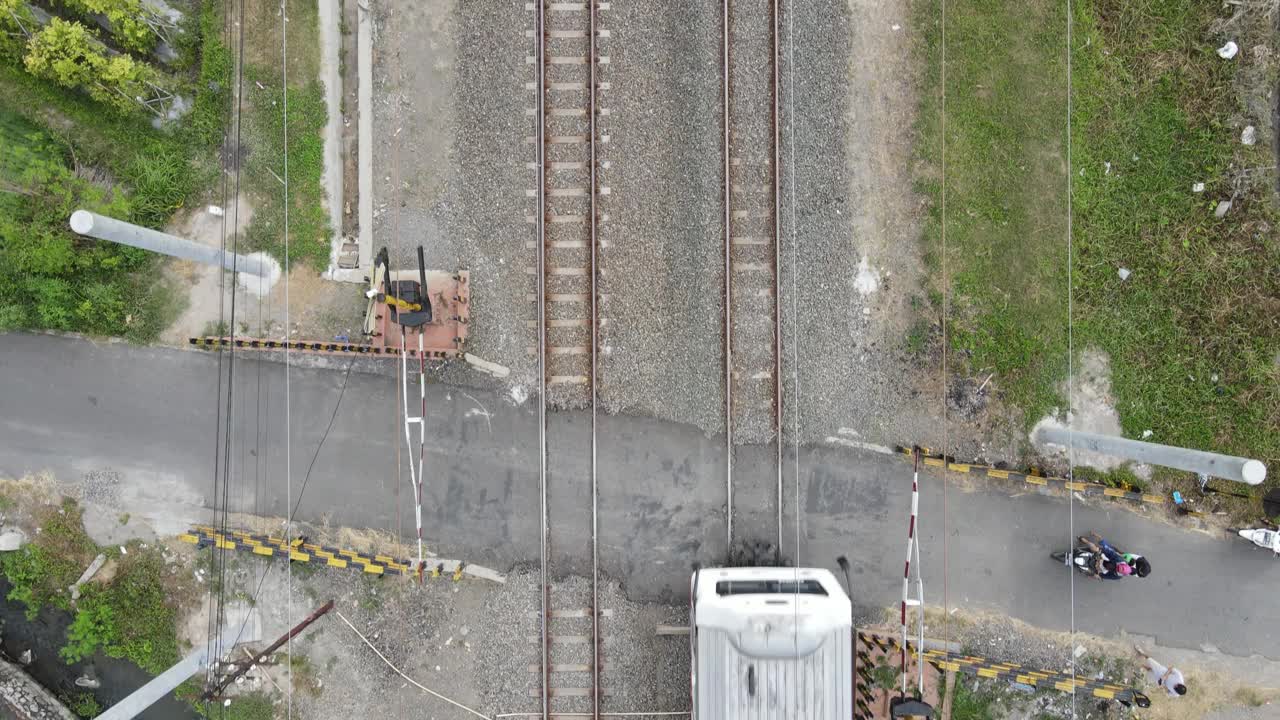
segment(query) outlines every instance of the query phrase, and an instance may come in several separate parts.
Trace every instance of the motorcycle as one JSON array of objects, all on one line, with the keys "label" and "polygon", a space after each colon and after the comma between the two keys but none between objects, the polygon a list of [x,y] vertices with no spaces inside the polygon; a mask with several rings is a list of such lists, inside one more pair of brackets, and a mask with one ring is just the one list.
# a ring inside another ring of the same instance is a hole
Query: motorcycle
[{"label": "motorcycle", "polygon": [[1077,571],[1090,577],[1098,577],[1094,568],[1096,553],[1087,547],[1078,547],[1068,555],[1066,551],[1052,553],[1050,557],[1062,564],[1074,567]]},{"label": "motorcycle", "polygon": [[1264,528],[1231,529],[1228,531],[1234,532],[1243,538],[1262,548],[1272,550],[1276,555],[1280,555],[1280,531]]}]

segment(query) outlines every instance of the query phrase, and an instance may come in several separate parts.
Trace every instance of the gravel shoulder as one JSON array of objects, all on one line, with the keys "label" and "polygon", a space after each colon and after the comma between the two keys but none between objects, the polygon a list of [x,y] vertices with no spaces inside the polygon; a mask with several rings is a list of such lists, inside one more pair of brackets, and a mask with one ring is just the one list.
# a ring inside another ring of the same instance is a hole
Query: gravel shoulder
[{"label": "gravel shoulder", "polygon": [[[293,661],[278,653],[279,665],[252,673],[243,690],[271,690],[274,684],[285,686],[293,669],[293,711],[310,720],[343,720],[364,715],[368,707],[377,706],[393,717],[450,720],[474,716],[413,686],[391,668],[338,616],[339,612],[395,667],[424,687],[485,714],[537,712],[540,675],[532,668],[539,660],[538,619],[540,596],[537,573],[519,572],[508,577],[505,584],[439,579],[419,585],[396,579],[377,580],[354,573],[295,567],[291,580],[282,565],[238,557],[231,573],[237,588],[251,591],[262,582],[258,603],[267,637],[283,631],[326,600],[335,599],[335,610],[292,644]],[[627,602],[616,583],[601,586],[604,642],[604,711],[684,711],[688,705],[688,645],[681,637],[657,637],[655,631],[658,623],[679,624],[688,620],[684,608]],[[552,591],[562,598],[587,595],[588,585],[584,578],[568,577],[556,582]],[[575,683],[552,679],[566,687]]]}]

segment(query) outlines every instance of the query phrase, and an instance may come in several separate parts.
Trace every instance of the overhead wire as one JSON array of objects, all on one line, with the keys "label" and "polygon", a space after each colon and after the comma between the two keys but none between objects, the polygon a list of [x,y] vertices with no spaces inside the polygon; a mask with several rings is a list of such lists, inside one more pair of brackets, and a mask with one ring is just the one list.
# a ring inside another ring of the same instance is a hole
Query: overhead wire
[{"label": "overhead wire", "polygon": [[[222,469],[222,414],[223,366],[224,352],[217,353],[217,376],[215,400],[215,418],[213,480],[212,497],[217,498]],[[233,119],[233,105],[227,102],[226,115],[227,123],[221,147],[222,181],[221,201],[223,210],[221,218],[220,252],[225,258],[227,233],[227,212],[230,185],[229,176],[230,129]],[[223,0],[223,42],[225,47],[232,48],[234,19],[231,0]],[[225,306],[222,299],[225,293],[225,272],[219,267],[219,327],[225,327]],[[206,647],[213,648],[218,627],[217,613],[211,612],[207,624]],[[206,670],[206,686],[213,680],[214,664],[210,663]],[[214,608],[214,584],[210,582],[208,597],[210,609]],[[216,525],[217,511],[215,506],[212,524]],[[216,556],[210,555],[211,561]],[[211,563],[211,576],[213,568]]]},{"label": "overhead wire", "polygon": [[[794,92],[794,6],[787,5],[785,14],[787,21],[787,87],[789,115],[783,115],[787,118],[789,161],[788,172],[791,254],[790,278],[791,282],[792,350],[792,373],[794,398],[791,404],[793,427],[793,508],[795,540],[793,569],[794,592],[793,601],[793,651],[799,657],[799,621],[798,617],[799,591],[798,570],[802,563],[800,539],[801,533],[800,488],[800,415],[801,393],[799,371],[799,320],[797,295],[798,251],[798,236],[796,220],[795,129],[796,118]],[[800,678],[798,674],[794,678],[793,706],[792,715],[797,714],[800,694]]]},{"label": "overhead wire", "polygon": [[[1072,0],[1066,0],[1066,136],[1065,140],[1066,156],[1066,210],[1067,282],[1067,359],[1068,373],[1067,406],[1068,459],[1067,480],[1074,483],[1074,451],[1072,414],[1074,409],[1074,361],[1072,317],[1073,313],[1073,284],[1072,163],[1072,41],[1073,7]],[[1073,648],[1075,647],[1076,629],[1075,606],[1075,568],[1068,567],[1070,594],[1070,628]],[[1068,491],[1069,520],[1068,561],[1071,559],[1076,540],[1074,528],[1074,491]],[[1074,687],[1076,680],[1076,655],[1072,651],[1070,662],[1073,687],[1072,698],[1072,718],[1077,717],[1077,702]]]},{"label": "overhead wire", "polygon": [[[236,296],[234,283],[238,266],[239,212],[240,185],[242,164],[239,160],[243,109],[244,7],[243,2],[239,5],[239,19],[236,23],[235,38],[237,49],[234,114],[234,142],[223,152],[226,163],[235,163],[235,174],[231,228],[232,246],[232,264],[228,334],[234,341],[236,312]],[[227,364],[225,406],[221,401],[222,376],[219,372],[219,417],[223,442],[220,493],[220,511],[214,510],[218,520],[216,524],[224,534],[229,526],[230,487],[234,476],[231,465],[235,357],[233,341],[226,349]],[[216,660],[224,655],[222,626],[225,618],[227,585],[226,581],[227,563],[225,554],[217,554],[216,559],[218,580],[217,600],[211,612],[214,627],[209,675],[211,680],[216,669]],[[227,274],[220,270],[220,290],[225,291]],[[220,248],[225,258],[226,246],[224,234]],[[219,488],[215,480],[215,503],[219,498]],[[224,227],[227,213],[224,207]],[[223,316],[220,299],[220,319]],[[225,707],[220,712],[225,715]]]},{"label": "overhead wire", "polygon": [[950,453],[947,398],[948,370],[948,347],[947,324],[949,313],[949,285],[947,239],[947,127],[946,106],[947,72],[947,0],[941,0],[940,55],[940,88],[941,92],[940,111],[940,159],[941,171],[940,208],[941,214],[940,225],[942,300],[941,332],[942,372],[942,393],[941,397],[943,434],[942,493],[941,523],[942,527],[943,640],[950,647],[949,570],[948,485],[947,481],[948,463],[946,459]]},{"label": "overhead wire", "polygon": [[[286,339],[288,338],[290,319],[289,272],[290,268],[289,241],[290,202],[289,198],[288,79],[287,0],[280,1],[282,123],[283,157],[283,240],[284,252],[282,273],[284,277]],[[292,500],[291,429],[291,388],[289,343],[285,342],[285,394],[286,504]],[[292,720],[293,702],[292,692],[293,686],[292,637],[291,633],[286,640],[286,654],[288,658],[287,707],[287,717]],[[322,437],[307,473],[308,480],[316,458],[332,426],[345,391],[353,359],[349,363],[341,391],[328,427]],[[292,563],[287,563],[286,624],[292,626],[293,604]],[[293,517],[297,509],[296,505],[289,517],[285,532],[291,531]],[[300,492],[298,500],[299,504],[302,496]],[[303,490],[307,484],[304,479]]]}]

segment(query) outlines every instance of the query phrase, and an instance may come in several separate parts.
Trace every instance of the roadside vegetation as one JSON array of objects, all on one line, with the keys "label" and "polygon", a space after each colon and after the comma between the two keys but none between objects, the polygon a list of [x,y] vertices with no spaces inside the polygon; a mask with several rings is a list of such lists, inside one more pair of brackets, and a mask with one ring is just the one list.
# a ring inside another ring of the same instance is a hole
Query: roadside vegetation
[{"label": "roadside vegetation", "polygon": [[[159,547],[133,542],[128,545],[99,548],[84,531],[81,510],[73,500],[65,500],[59,505],[44,505],[34,519],[40,529],[22,549],[0,555],[0,569],[12,585],[9,599],[23,602],[31,619],[46,605],[75,613],[60,655],[67,663],[76,662],[100,651],[110,657],[126,659],[155,676],[178,660],[176,627],[177,607],[164,571],[166,566]],[[73,602],[68,590],[100,552],[105,555],[111,568],[98,571],[109,578],[104,582],[99,578],[82,585],[80,599]]]},{"label": "roadside vegetation", "polygon": [[[245,26],[245,100],[242,123],[242,140],[248,149],[244,170],[244,189],[256,210],[245,236],[248,249],[265,251],[283,260],[285,219],[284,186],[286,155],[289,186],[288,222],[290,263],[302,263],[318,271],[328,266],[330,251],[330,229],[326,206],[328,201],[322,183],[324,164],[323,130],[328,119],[323,86],[319,81],[318,5],[304,0],[287,0],[288,63],[284,79],[281,72],[283,51],[277,1],[245,0],[245,16],[268,19]],[[288,116],[287,143],[283,112],[285,100],[282,82],[288,80]]]},{"label": "roadside vegetation", "polygon": [[[1066,5],[1059,2],[1035,1],[948,5],[946,90],[948,341],[961,374],[993,373],[1004,400],[1022,411],[1026,427],[1066,402],[1061,392],[1068,361],[1068,277],[1072,285],[1072,347],[1099,347],[1111,356],[1113,397],[1126,435],[1172,444],[1256,457],[1274,467],[1280,457],[1280,245],[1274,162],[1266,118],[1250,115],[1245,79],[1273,88],[1280,74],[1265,16],[1244,13],[1228,26],[1221,5],[1183,0],[1082,0],[1074,4],[1071,94],[1071,175],[1067,175]],[[931,201],[923,243],[934,283],[921,320],[936,325],[943,310],[941,39],[940,4],[923,4],[916,24],[923,34],[927,70],[921,110],[921,190]],[[1067,181],[1071,190],[1072,267],[1067,268]],[[1243,49],[1232,61],[1221,59],[1215,50],[1230,38]],[[1256,145],[1241,144],[1244,126],[1258,126]],[[1232,202],[1224,217],[1214,216],[1220,201]],[[1272,55],[1252,50],[1271,44]]]},{"label": "roadside vegetation", "polygon": [[[162,227],[178,209],[200,201],[217,178],[217,154],[225,123],[232,58],[224,44],[220,3],[202,3],[175,42],[182,55],[172,66],[162,68],[151,56],[156,37],[143,20],[155,19],[134,0],[65,0],[54,4],[60,15],[41,27],[25,2],[0,0],[0,93],[6,100],[0,115],[0,317],[0,329],[54,329],[123,336],[142,343],[154,339],[182,307],[177,290],[162,281],[156,256],[75,236],[66,225],[71,210],[84,207],[150,227]],[[155,125],[156,115],[133,99],[152,96],[153,87],[185,97],[193,106],[183,117]],[[103,31],[85,18],[100,13],[110,20],[110,31]]]}]

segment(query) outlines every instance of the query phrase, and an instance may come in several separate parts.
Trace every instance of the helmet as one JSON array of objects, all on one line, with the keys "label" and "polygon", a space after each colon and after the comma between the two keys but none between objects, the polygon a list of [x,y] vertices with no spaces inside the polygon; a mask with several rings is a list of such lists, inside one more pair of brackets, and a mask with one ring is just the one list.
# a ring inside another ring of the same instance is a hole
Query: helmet
[{"label": "helmet", "polygon": [[1145,557],[1139,557],[1134,560],[1133,565],[1136,575],[1140,577],[1145,577],[1149,575],[1151,571],[1151,567],[1149,561],[1147,561]]},{"label": "helmet", "polygon": [[1133,572],[1133,568],[1129,564],[1124,562],[1121,562],[1116,565],[1116,572],[1123,576],[1131,575]]}]

